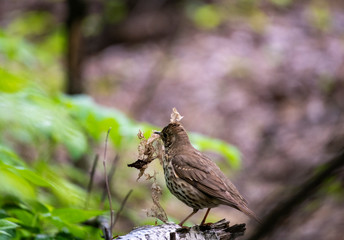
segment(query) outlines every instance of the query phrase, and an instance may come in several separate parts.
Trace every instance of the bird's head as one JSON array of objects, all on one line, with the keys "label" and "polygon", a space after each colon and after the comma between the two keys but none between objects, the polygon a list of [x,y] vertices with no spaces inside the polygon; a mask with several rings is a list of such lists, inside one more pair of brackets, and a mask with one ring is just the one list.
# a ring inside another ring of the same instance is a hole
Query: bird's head
[{"label": "bird's head", "polygon": [[170,123],[170,124],[163,128],[164,129],[160,132],[156,132],[154,133],[159,134],[164,144],[165,148],[168,148],[172,146],[176,147],[177,146],[181,146],[190,144],[190,142],[187,134],[183,126],[179,123]]}]

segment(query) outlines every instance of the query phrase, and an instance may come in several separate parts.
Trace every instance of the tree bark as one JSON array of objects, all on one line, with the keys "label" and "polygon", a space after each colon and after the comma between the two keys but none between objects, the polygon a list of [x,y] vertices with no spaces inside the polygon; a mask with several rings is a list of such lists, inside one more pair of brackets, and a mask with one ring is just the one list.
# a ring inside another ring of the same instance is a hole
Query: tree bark
[{"label": "tree bark", "polygon": [[246,229],[244,224],[237,224],[229,227],[229,222],[224,219],[214,223],[201,226],[197,225],[190,228],[183,228],[178,225],[174,223],[169,223],[161,225],[155,226],[145,226],[137,228],[132,231],[126,235],[118,237],[117,239],[126,240],[132,239],[143,240],[162,240],[160,239],[172,240],[233,240],[240,236],[243,236]]},{"label": "tree bark", "polygon": [[79,94],[84,92],[84,88],[83,84],[82,75],[82,22],[86,15],[86,4],[84,0],[67,0],[68,15],[66,23],[67,35],[67,67],[67,79],[66,90],[67,94]]}]

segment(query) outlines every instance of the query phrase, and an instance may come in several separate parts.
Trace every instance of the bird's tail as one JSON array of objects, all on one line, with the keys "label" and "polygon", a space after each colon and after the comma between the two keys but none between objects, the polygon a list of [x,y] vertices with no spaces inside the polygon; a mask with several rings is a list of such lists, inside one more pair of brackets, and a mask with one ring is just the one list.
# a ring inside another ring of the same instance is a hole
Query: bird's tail
[{"label": "bird's tail", "polygon": [[248,216],[252,218],[258,222],[258,223],[262,223],[261,219],[251,210],[246,206],[244,205],[240,205],[242,206],[237,206],[239,210],[246,214]]}]

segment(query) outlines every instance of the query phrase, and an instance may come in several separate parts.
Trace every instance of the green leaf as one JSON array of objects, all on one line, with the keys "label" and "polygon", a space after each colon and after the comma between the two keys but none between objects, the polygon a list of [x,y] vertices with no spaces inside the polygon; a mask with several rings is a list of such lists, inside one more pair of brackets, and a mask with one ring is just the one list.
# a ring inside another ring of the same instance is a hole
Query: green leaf
[{"label": "green leaf", "polygon": [[0,163],[14,166],[18,165],[21,166],[25,166],[25,163],[10,149],[6,147],[1,144],[0,145]]},{"label": "green leaf", "polygon": [[216,27],[221,23],[221,19],[222,17],[220,13],[220,9],[214,5],[210,4],[206,4],[206,5],[201,6],[196,9],[192,17],[194,22],[200,27],[206,29],[212,29]]},{"label": "green leaf", "polygon": [[[0,230],[0,236],[3,235],[10,237],[12,237],[11,234],[8,233],[8,232]],[[0,239],[2,239],[1,237]]]},{"label": "green leaf", "polygon": [[[35,240],[52,240],[56,239],[60,240],[59,238],[54,238],[46,234],[37,234],[35,238]],[[62,240],[64,239],[60,239]]]},{"label": "green leaf", "polygon": [[31,212],[25,209],[22,209],[17,208],[13,209],[9,209],[8,212],[10,215],[14,216],[20,221],[22,225],[29,226],[31,226],[34,221],[35,217]]},{"label": "green leaf", "polygon": [[225,157],[234,170],[240,169],[239,168],[241,163],[239,150],[235,147],[223,141],[217,139],[213,139],[200,134],[199,134],[194,133],[190,134],[190,139],[193,144],[201,151],[212,151],[217,153]]},{"label": "green leaf", "polygon": [[23,199],[35,198],[36,197],[35,188],[26,180],[25,179],[18,176],[7,169],[4,168],[0,166],[0,180],[1,184],[0,193],[5,195],[7,194],[16,196]]},{"label": "green leaf", "polygon": [[52,15],[47,12],[31,11],[29,11],[24,13],[18,18],[14,19],[8,27],[9,32],[24,37],[27,35],[31,35],[40,34],[44,33],[44,30],[50,28],[52,24]]},{"label": "green leaf", "polygon": [[11,237],[11,235],[5,231],[0,230],[0,236],[1,234]]},{"label": "green leaf", "polygon": [[6,221],[7,220],[13,223],[17,224],[21,224],[22,222],[22,221],[16,218],[10,217],[6,217]]},{"label": "green leaf", "polygon": [[68,208],[65,208],[61,209],[54,209],[51,214],[55,217],[59,217],[62,221],[70,223],[77,223],[85,221],[91,218],[105,213],[105,211],[95,210],[88,210],[78,209]]},{"label": "green leaf", "polygon": [[86,130],[88,134],[95,138],[95,140],[101,141],[105,140],[100,136],[104,136],[110,127],[112,128],[109,138],[113,143],[117,147],[121,147],[125,142],[124,140],[132,139],[136,136],[138,129],[136,124],[131,119],[127,117],[121,112],[114,109],[107,108],[96,104],[90,97],[83,95],[74,97],[62,96],[61,101],[65,103],[66,107],[70,108],[71,113]]},{"label": "green leaf", "polygon": [[12,171],[18,173],[16,174],[24,178],[35,185],[45,187],[51,186],[50,185],[47,181],[37,174],[31,170],[28,169],[23,167],[14,167],[13,166]]},{"label": "green leaf", "polygon": [[30,210],[35,213],[37,214],[38,213],[49,213],[50,211],[49,212],[49,207],[47,206],[41,202],[37,200],[31,200],[29,201],[28,202],[29,207],[30,205]]},{"label": "green leaf", "polygon": [[42,145],[56,142],[65,145],[74,160],[78,158],[83,154],[86,153],[88,145],[86,136],[79,125],[71,117],[70,112],[58,101],[50,98],[40,91],[38,87],[32,87],[20,92],[11,94],[0,94],[0,107],[6,114],[0,115],[0,127],[2,126],[6,130],[5,126],[11,124],[15,130],[11,130],[10,133],[17,139],[22,142],[29,144],[37,142],[37,138],[42,141]]},{"label": "green leaf", "polygon": [[[1,67],[0,68],[0,92],[15,92],[21,90],[27,83],[28,82],[24,79],[10,72],[9,72]],[[0,47],[1,49],[1,45]]]},{"label": "green leaf", "polygon": [[79,224],[75,224],[67,223],[65,227],[66,228],[68,229],[69,234],[62,234],[64,235],[59,234],[57,239],[61,240],[66,239],[71,240],[76,240],[89,239],[89,237],[90,233],[93,229],[92,227],[84,226],[83,226]]},{"label": "green leaf", "polygon": [[0,230],[2,230],[13,229],[18,227],[18,225],[14,223],[4,219],[0,219]]}]

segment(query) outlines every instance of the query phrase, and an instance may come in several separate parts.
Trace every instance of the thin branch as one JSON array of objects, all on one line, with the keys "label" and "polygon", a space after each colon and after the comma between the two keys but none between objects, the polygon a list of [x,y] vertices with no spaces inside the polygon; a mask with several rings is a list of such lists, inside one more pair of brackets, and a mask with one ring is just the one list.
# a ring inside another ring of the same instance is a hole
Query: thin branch
[{"label": "thin branch", "polygon": [[92,168],[90,174],[90,179],[87,189],[87,194],[85,206],[86,210],[88,208],[89,200],[92,190],[94,177],[96,167],[98,162],[99,156],[97,153],[96,155],[93,162]]},{"label": "thin branch", "polygon": [[262,238],[266,236],[272,232],[278,225],[282,220],[291,215],[295,208],[305,201],[308,198],[328,179],[335,176],[339,173],[338,169],[344,166],[344,151],[343,151],[331,159],[331,160],[324,164],[315,168],[315,174],[304,183],[298,187],[298,188],[292,195],[288,196],[285,200],[280,202],[264,219],[263,223],[257,227],[253,233],[248,239],[251,240],[257,240]]},{"label": "thin branch", "polygon": [[[112,180],[116,169],[117,163],[119,160],[119,155],[117,154],[111,164],[111,167],[108,174],[108,182],[111,182]],[[102,194],[101,201],[103,203],[107,194],[105,188]]]},{"label": "thin branch", "polygon": [[230,226],[228,221],[224,219],[215,223],[208,225],[201,226],[197,225],[190,228],[182,228],[178,225],[174,223],[170,223],[154,226],[143,226],[135,229],[126,235],[118,237],[117,239],[125,240],[136,239],[172,239],[176,239],[193,240],[197,239],[218,240],[233,240],[239,237],[244,235],[246,229],[245,224],[238,224]]},{"label": "thin branch", "polygon": [[125,197],[122,202],[119,210],[118,210],[116,215],[115,218],[114,222],[112,226],[112,231],[116,223],[117,222],[121,212],[122,212],[123,209],[127,201],[133,190],[132,189],[130,190],[129,191]]},{"label": "thin branch", "polygon": [[113,212],[112,203],[111,194],[109,186],[107,173],[106,166],[107,147],[108,137],[111,130],[111,126],[108,130],[106,137],[105,145],[104,156],[103,163],[104,169],[105,175],[104,173],[105,178],[105,182],[108,196],[108,199],[110,207],[110,234],[112,237],[112,231],[111,226],[113,226],[114,215]]}]

